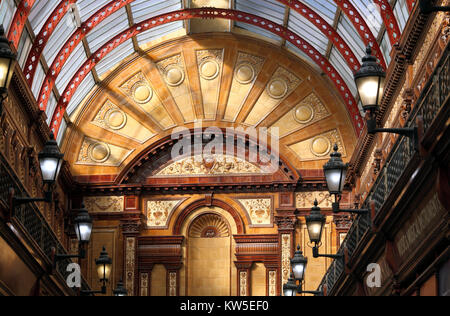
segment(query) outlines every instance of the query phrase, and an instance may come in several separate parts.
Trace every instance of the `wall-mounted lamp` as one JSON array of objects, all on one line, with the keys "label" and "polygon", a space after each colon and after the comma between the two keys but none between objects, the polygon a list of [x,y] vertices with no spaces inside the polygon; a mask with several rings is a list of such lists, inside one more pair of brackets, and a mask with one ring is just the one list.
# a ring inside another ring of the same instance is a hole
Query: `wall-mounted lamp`
[{"label": "wall-mounted lamp", "polygon": [[386,129],[382,128],[377,128],[377,116],[385,90],[386,74],[383,68],[377,61],[376,57],[372,55],[372,49],[369,45],[366,50],[367,54],[363,59],[363,63],[361,69],[356,72],[354,76],[358,92],[365,112],[369,114],[368,121],[367,120],[368,133],[372,135],[379,133],[391,133],[405,136],[414,140],[416,148],[418,148],[418,130],[416,127],[408,128],[390,128]]},{"label": "wall-mounted lamp", "polygon": [[123,282],[124,281],[120,280],[117,285],[116,289],[113,292],[114,296],[123,297],[128,295],[128,292],[124,286]]},{"label": "wall-mounted lamp", "polygon": [[319,254],[319,249],[322,243],[321,242],[323,230],[326,223],[326,217],[321,213],[321,209],[318,206],[318,202],[316,199],[313,207],[309,216],[306,216],[306,223],[309,236],[312,245],[314,245],[313,250],[313,257],[318,258],[322,257],[336,259],[341,259],[345,256],[341,255],[327,255]]},{"label": "wall-mounted lamp", "polygon": [[321,296],[325,296],[323,291],[303,291],[303,286],[304,280],[308,259],[304,257],[302,252],[300,246],[298,246],[294,256],[291,260],[291,267],[292,271],[291,276],[287,283],[283,285],[283,296],[297,296],[297,294],[309,294]]},{"label": "wall-mounted lamp", "polygon": [[100,255],[99,259],[96,260],[97,271],[99,279],[102,284],[101,290],[99,291],[81,291],[81,295],[83,296],[87,296],[97,294],[107,295],[107,288],[106,286],[110,279],[111,274],[112,270],[112,260],[109,256],[107,252],[105,247],[103,247],[103,249]]},{"label": "wall-mounted lamp", "polygon": [[74,227],[79,243],[79,251],[78,255],[64,255],[56,254],[56,249],[54,248],[52,249],[53,263],[53,268],[56,268],[56,263],[63,260],[68,259],[74,259],[76,258],[81,259],[85,259],[86,255],[85,245],[89,243],[91,236],[93,221],[86,208],[82,205],[81,209],[78,210],[78,214],[74,220]]},{"label": "wall-mounted lamp", "polygon": [[349,165],[344,163],[342,159],[342,154],[338,152],[339,149],[337,143],[334,148],[334,151],[331,155],[331,159],[323,167],[328,187],[330,194],[335,196],[335,201],[332,206],[334,214],[343,213],[350,213],[360,215],[370,214],[368,209],[357,210],[353,209],[345,209],[347,210],[340,209],[340,202],[342,198],[342,194],[345,186],[345,181],[347,176]]},{"label": "wall-mounted lamp", "polygon": [[10,43],[5,35],[5,31],[2,25],[0,25],[0,116],[2,113],[3,107],[3,103],[6,99],[8,94],[8,88],[10,84],[14,71],[17,55],[13,53],[10,47]]},{"label": "wall-mounted lamp", "polygon": [[60,172],[63,161],[64,154],[61,153],[58,146],[53,133],[52,133],[49,140],[45,145],[43,149],[38,156],[39,163],[43,179],[44,186],[47,185],[47,189],[43,198],[34,198],[14,197],[14,190],[10,188],[10,198],[12,203],[11,207],[13,209],[18,206],[34,202],[41,202],[52,203],[53,199],[53,187],[57,179]]}]

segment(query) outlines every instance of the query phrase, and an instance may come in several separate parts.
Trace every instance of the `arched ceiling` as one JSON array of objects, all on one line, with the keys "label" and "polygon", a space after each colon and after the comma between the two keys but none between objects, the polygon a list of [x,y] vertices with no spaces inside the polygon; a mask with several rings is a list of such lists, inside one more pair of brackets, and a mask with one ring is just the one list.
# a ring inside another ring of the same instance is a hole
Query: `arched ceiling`
[{"label": "arched ceiling", "polygon": [[[319,170],[328,158],[334,143],[338,143],[347,161],[355,149],[357,137],[344,103],[330,81],[306,62],[275,45],[243,35],[219,33],[193,35],[164,41],[126,59],[99,85],[91,91],[80,107],[72,111],[64,143],[62,148],[76,178],[81,182],[92,181],[93,175],[113,181],[121,177],[131,177],[126,174],[131,165],[145,166],[145,161],[140,162],[153,147],[169,139],[175,127],[196,128],[195,122],[202,121],[203,128],[216,127],[224,130],[230,127],[256,127],[279,128],[281,138],[279,151],[282,159],[292,170]],[[196,165],[192,163],[172,161],[168,158],[160,159],[165,164],[157,165],[158,158],[154,156],[149,162],[150,174],[147,169],[136,175],[141,184],[146,178],[194,175],[221,174],[224,170],[212,170],[192,169],[186,174],[179,165]],[[226,174],[261,173],[258,168],[235,160],[233,168],[226,170]]]},{"label": "arched ceiling", "polygon": [[[413,5],[413,0],[262,0],[55,0],[2,0],[0,4],[0,22],[6,26],[10,38],[19,52],[20,63],[39,105],[47,114],[49,123],[61,141],[70,116],[78,107],[89,92],[102,82],[110,71],[125,58],[145,48],[149,42],[200,32],[213,31],[238,33],[258,37],[284,47],[320,69],[329,77],[344,102],[357,135],[362,129],[363,120],[357,110],[357,95],[351,75],[358,67],[366,45],[372,45],[381,63],[387,66],[390,61],[389,54],[392,46],[400,36]],[[213,7],[231,9],[235,11],[209,12],[194,10],[201,7]],[[159,22],[152,18],[164,14],[163,20]],[[147,19],[158,26],[145,26]],[[206,17],[215,19],[198,20]]]}]

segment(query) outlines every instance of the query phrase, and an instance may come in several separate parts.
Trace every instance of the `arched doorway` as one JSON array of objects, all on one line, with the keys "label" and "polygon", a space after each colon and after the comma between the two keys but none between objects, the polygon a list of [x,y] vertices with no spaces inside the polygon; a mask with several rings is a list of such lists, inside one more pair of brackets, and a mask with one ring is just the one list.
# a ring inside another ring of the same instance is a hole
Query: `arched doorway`
[{"label": "arched doorway", "polygon": [[222,209],[218,208],[206,208],[198,209],[187,221],[185,227],[186,244],[185,253],[185,283],[187,296],[229,296],[233,294],[233,282],[235,274],[233,263],[234,252],[233,232],[235,228],[230,220],[228,213]]}]

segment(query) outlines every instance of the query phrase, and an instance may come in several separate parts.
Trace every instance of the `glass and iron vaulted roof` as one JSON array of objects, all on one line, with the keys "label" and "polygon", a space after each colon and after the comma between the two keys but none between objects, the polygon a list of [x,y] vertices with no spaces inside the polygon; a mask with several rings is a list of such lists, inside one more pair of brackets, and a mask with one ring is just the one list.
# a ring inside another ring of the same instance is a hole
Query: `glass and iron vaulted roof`
[{"label": "glass and iron vaulted roof", "polygon": [[[201,1],[187,0],[1,0],[0,5],[0,21],[18,52],[20,65],[40,108],[46,112],[49,126],[56,131],[60,141],[71,116],[94,87],[102,82],[115,67],[128,57],[159,41],[198,32],[198,28],[191,27],[192,19],[220,17],[231,21],[223,31],[256,36],[285,48],[328,75],[349,107],[358,108],[358,96],[353,80],[353,72],[358,69],[366,47],[371,44],[382,66],[388,67],[390,62],[390,52],[405,27],[414,4],[413,0],[208,0]],[[350,112],[357,131],[363,127],[360,112]],[[202,7],[221,8],[220,14],[212,14],[209,9],[199,13]]]}]

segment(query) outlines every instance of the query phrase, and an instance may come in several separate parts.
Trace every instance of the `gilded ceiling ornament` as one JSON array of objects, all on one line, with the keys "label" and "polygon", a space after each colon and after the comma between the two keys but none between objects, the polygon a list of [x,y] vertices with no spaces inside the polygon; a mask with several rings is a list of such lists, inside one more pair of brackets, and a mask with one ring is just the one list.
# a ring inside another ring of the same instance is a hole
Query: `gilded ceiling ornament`
[{"label": "gilded ceiling ornament", "polygon": [[91,213],[118,213],[124,211],[124,197],[85,197],[84,202],[87,210]]},{"label": "gilded ceiling ornament", "polygon": [[285,97],[287,95],[288,91],[288,84],[284,78],[275,78],[271,80],[267,86],[267,92],[272,98],[277,99],[281,99]]},{"label": "gilded ceiling ornament", "polygon": [[266,199],[240,199],[238,200],[242,205],[246,211],[251,222],[251,226],[265,226],[272,225],[272,209],[273,211],[272,202],[272,198]]},{"label": "gilded ceiling ornament", "polygon": [[199,72],[201,77],[206,80],[213,80],[217,78],[220,74],[223,61],[223,49],[218,50],[205,50],[197,51],[197,58],[199,66]]},{"label": "gilded ceiling ornament", "polygon": [[130,150],[116,146],[97,140],[87,137],[85,137],[81,147],[79,155],[76,164],[81,165],[95,165],[112,166],[116,167],[121,165],[124,160],[134,151]]},{"label": "gilded ceiling ornament", "polygon": [[189,157],[173,163],[155,175],[158,176],[177,176],[190,175],[203,176],[220,175],[243,174],[260,174],[264,172],[258,167],[239,158],[230,156],[220,155],[216,155],[205,157],[201,155]]},{"label": "gilded ceiling ornament", "polygon": [[185,78],[184,63],[181,54],[169,58],[164,60],[157,63],[157,66],[164,79],[169,86],[174,87],[181,85],[184,82]]},{"label": "gilded ceiling ornament", "polygon": [[116,131],[122,129],[127,123],[128,118],[126,114],[110,101],[108,100],[100,110],[96,116],[92,123],[104,129]]},{"label": "gilded ceiling ornament", "polygon": [[267,84],[264,91],[245,120],[245,125],[257,126],[269,115],[301,84],[302,80],[290,71],[282,67],[279,67]]},{"label": "gilded ceiling ornament", "polygon": [[126,81],[120,88],[125,94],[138,104],[145,104],[151,101],[154,95],[153,89],[150,86],[147,80],[142,72],[139,72]]},{"label": "gilded ceiling ornament", "polygon": [[295,152],[299,157],[303,161],[311,161],[316,160],[319,158],[326,159],[331,152],[334,144],[338,144],[338,145],[342,152],[344,158],[347,156],[346,150],[340,134],[338,130],[336,129],[311,138],[307,140],[289,146],[289,148]]},{"label": "gilded ceiling ornament", "polygon": [[243,52],[239,52],[235,66],[233,82],[230,92],[224,119],[226,121],[235,121],[245,102],[255,82],[263,67],[265,60],[264,58],[256,56]]},{"label": "gilded ceiling ornament", "polygon": [[292,92],[302,81],[295,75],[289,71],[282,67],[280,67],[276,72],[271,80],[267,86],[266,90],[269,95],[270,96],[275,99],[283,99],[287,94]]}]

